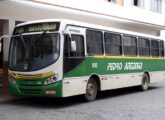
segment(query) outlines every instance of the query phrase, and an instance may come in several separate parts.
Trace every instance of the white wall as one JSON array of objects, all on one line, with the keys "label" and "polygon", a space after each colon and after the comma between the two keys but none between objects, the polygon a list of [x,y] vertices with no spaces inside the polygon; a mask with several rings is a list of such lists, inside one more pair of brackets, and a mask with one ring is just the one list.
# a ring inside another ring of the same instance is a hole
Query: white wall
[{"label": "white wall", "polygon": [[115,4],[108,2],[103,1],[105,0],[33,0],[36,1],[40,1],[44,2],[51,3],[58,5],[70,7],[84,10],[89,11],[100,13],[108,15],[116,16],[117,17],[121,17],[123,18],[135,20],[158,25],[164,25],[164,16],[155,12],[150,11],[148,7],[147,7],[149,4],[149,0],[145,0],[146,6],[145,4],[146,9],[135,7],[131,5],[128,4],[128,0],[125,0],[124,5],[124,7],[119,5],[115,5]]},{"label": "white wall", "polygon": [[[164,22],[165,20],[165,1],[163,0],[164,4],[162,4],[162,13],[164,17]],[[165,30],[163,30],[160,32],[160,36],[164,38],[165,40]],[[164,24],[165,26],[165,21]]]},{"label": "white wall", "polygon": [[[39,19],[58,18],[63,18],[72,19],[80,21],[92,23],[107,26],[123,29],[136,31],[137,32],[147,33],[148,34],[155,35],[155,33],[163,24],[164,26],[164,17],[160,14],[155,13],[139,8],[128,5],[126,5],[126,8],[119,5],[115,5],[101,0],[89,0],[91,1],[85,0],[49,0],[50,1],[54,1],[54,3],[65,6],[74,7],[80,9],[107,14],[109,16],[97,14],[81,11],[53,6],[42,5],[36,4],[24,3],[19,0],[18,0],[19,2],[0,2],[0,19],[9,19],[19,21],[26,21]],[[110,17],[114,15],[115,16],[122,17],[128,19],[121,19],[112,17]],[[135,20],[135,21],[126,20],[130,19]],[[48,0],[43,0],[43,1],[47,1]],[[96,2],[93,1],[98,1]],[[137,21],[142,21],[140,22]]]}]

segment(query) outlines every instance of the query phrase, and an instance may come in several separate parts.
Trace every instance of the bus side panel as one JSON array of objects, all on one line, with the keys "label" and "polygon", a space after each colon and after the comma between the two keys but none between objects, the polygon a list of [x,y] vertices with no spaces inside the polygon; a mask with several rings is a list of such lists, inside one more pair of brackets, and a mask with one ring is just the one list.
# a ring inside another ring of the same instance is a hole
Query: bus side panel
[{"label": "bus side panel", "polygon": [[71,77],[73,78],[65,78],[63,81],[63,97],[71,96],[76,95],[84,94],[86,92],[86,88],[87,82],[89,77],[78,77],[80,78],[76,77]]},{"label": "bus side panel", "polygon": [[150,83],[155,83],[160,81],[165,80],[165,71],[159,71],[155,72],[151,72],[150,75]]},{"label": "bus side panel", "polygon": [[[165,78],[165,74],[164,69],[165,68],[164,59],[153,59],[155,60],[148,58],[149,59],[143,58],[137,58],[121,57],[116,57],[110,56],[111,58],[103,56],[96,56],[92,57],[87,57],[84,63],[70,73],[64,76],[63,89],[63,96],[68,96],[81,94],[85,93],[86,86],[89,79],[91,75],[95,74],[99,76],[101,85],[101,90],[107,90],[119,88],[134,86],[141,85],[143,74],[145,71],[149,72],[150,76],[151,83],[154,83],[162,80]],[[88,76],[89,77],[84,77],[84,76]]]},{"label": "bus side panel", "polygon": [[150,83],[155,83],[161,81],[165,79],[165,59],[164,58],[160,59],[162,58],[159,59],[159,58],[151,60],[152,61],[151,64],[148,65],[148,67],[150,75]]},{"label": "bus side panel", "polygon": [[141,84],[142,74],[143,73],[131,73],[127,74],[116,74],[104,76],[107,78],[104,80],[105,79],[101,80],[101,86],[102,84],[101,89],[102,90],[114,89],[119,88],[132,86],[136,86]]}]

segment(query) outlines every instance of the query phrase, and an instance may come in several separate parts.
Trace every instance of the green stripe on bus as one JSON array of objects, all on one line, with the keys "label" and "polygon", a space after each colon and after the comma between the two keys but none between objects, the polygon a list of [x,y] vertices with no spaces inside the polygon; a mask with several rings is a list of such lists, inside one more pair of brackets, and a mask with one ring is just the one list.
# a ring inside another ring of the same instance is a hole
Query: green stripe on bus
[{"label": "green stripe on bus", "polygon": [[165,59],[143,59],[138,58],[138,59],[134,57],[135,58],[121,58],[123,57],[117,58],[110,58],[92,57],[87,57],[85,61],[76,69],[69,73],[64,75],[65,79],[67,77],[74,77],[89,76],[94,73],[98,74],[99,75],[117,74],[132,73],[142,72],[147,71],[151,72],[154,71],[165,71]]}]

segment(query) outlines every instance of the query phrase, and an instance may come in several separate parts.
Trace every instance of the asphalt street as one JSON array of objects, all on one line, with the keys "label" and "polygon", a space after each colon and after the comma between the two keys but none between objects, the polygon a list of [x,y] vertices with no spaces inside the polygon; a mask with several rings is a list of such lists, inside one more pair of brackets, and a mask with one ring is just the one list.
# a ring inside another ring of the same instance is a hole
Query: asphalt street
[{"label": "asphalt street", "polygon": [[72,97],[64,98],[56,99],[58,98],[25,98],[20,100],[9,102],[4,104],[0,104],[0,120],[165,120],[165,81],[150,85],[149,90],[144,92],[139,91],[137,87],[125,88],[110,91],[100,92],[96,100],[92,102],[84,102],[81,96]]}]

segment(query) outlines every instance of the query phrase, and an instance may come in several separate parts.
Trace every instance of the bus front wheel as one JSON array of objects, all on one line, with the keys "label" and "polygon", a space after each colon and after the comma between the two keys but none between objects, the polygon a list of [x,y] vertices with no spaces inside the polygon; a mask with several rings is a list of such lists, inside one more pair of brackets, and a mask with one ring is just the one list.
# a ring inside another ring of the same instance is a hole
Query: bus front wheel
[{"label": "bus front wheel", "polygon": [[96,81],[92,78],[90,78],[87,84],[85,96],[85,99],[90,102],[91,101],[95,100],[95,99],[97,95],[97,85]]},{"label": "bus front wheel", "polygon": [[148,90],[149,86],[149,77],[147,73],[144,73],[142,79],[141,86],[141,90],[144,91]]}]

